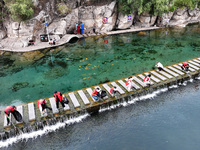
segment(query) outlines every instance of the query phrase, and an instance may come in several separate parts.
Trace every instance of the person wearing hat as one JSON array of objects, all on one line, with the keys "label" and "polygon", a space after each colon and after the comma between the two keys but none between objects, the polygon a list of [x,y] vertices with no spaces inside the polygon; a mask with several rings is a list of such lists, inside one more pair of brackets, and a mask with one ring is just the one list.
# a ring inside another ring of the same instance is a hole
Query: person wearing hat
[{"label": "person wearing hat", "polygon": [[47,108],[52,111],[52,108],[48,107],[46,104],[46,100],[45,99],[42,99],[38,100],[38,107],[41,113],[42,114],[46,113],[46,108]]},{"label": "person wearing hat", "polygon": [[53,92],[55,93],[53,93],[55,98],[57,110],[59,107],[59,101],[64,109],[64,107],[65,107],[62,95],[60,92],[56,91]]},{"label": "person wearing hat", "polygon": [[100,97],[100,90],[101,92],[100,88],[96,87],[92,92],[91,96],[92,96],[95,101],[97,101]]},{"label": "person wearing hat", "polygon": [[156,65],[154,66],[158,67],[158,70],[160,71],[164,70],[163,71],[165,70],[162,68],[164,68],[162,64],[160,62],[156,62]]}]

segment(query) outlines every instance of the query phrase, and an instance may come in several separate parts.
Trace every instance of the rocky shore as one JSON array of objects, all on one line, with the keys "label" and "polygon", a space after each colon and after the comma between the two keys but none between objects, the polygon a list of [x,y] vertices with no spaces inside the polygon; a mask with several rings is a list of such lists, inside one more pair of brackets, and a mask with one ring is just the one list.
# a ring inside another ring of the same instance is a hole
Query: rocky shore
[{"label": "rocky shore", "polygon": [[[142,13],[141,15],[131,14],[131,20],[128,21],[128,15],[123,15],[118,11],[117,2],[109,0],[108,1],[104,1],[95,5],[88,3],[84,3],[80,0],[68,0],[68,5],[71,9],[66,13],[60,14],[57,9],[55,0],[50,1],[34,0],[34,4],[37,9],[35,16],[31,19],[25,22],[14,22],[10,19],[5,20],[1,26],[0,31],[0,49],[11,49],[13,50],[28,47],[28,40],[34,39],[39,44],[40,38],[40,34],[46,33],[45,22],[44,23],[45,15],[49,25],[48,26],[48,33],[50,34],[50,38],[56,38],[57,41],[61,40],[67,34],[74,34],[75,28],[75,24],[79,22],[85,24],[85,33],[89,35],[93,34],[93,25],[96,24],[96,32],[101,34],[105,34],[111,31],[115,30],[136,29],[154,27],[163,27],[167,26],[172,27],[185,27],[187,24],[200,22],[200,10],[196,7],[193,11],[186,8],[182,9],[178,9],[173,12],[170,12],[161,16],[152,16],[147,13]],[[106,24],[102,24],[102,18],[108,17],[108,20]]]}]

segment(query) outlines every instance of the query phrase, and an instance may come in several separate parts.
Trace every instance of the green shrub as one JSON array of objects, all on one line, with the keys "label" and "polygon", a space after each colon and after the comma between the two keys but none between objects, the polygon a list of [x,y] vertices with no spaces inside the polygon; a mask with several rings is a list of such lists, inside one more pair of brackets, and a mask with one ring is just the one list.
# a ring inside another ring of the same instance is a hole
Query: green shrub
[{"label": "green shrub", "polygon": [[34,6],[32,0],[5,0],[6,4],[8,8],[12,19],[16,21],[24,21],[29,19],[33,16],[34,12],[33,7],[34,9]]},{"label": "green shrub", "polygon": [[57,6],[58,11],[62,14],[67,14],[71,12],[71,8],[69,8],[67,4],[61,3],[60,2]]}]

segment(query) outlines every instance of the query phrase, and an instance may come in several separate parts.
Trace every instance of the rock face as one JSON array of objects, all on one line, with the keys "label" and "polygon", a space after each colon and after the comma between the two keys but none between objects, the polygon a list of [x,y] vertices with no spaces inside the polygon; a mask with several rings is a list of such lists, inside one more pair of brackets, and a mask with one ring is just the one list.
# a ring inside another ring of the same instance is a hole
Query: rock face
[{"label": "rock face", "polygon": [[131,18],[132,19],[128,18],[128,15],[124,15],[120,13],[119,13],[117,21],[117,29],[126,29],[131,27],[132,26],[135,15],[134,14],[130,14],[129,18],[130,16]]},{"label": "rock face", "polygon": [[[0,30],[0,38],[2,47],[7,46],[8,41],[5,37],[11,38],[12,43],[8,46],[14,47],[24,47],[28,45],[27,42],[34,37],[39,41],[39,35],[42,34],[47,33],[47,29],[45,25],[45,21],[48,22],[48,32],[52,38],[54,37],[58,40],[66,34],[74,33],[76,23],[83,23],[85,26],[85,32],[92,32],[93,25],[95,24],[97,32],[104,33],[116,29],[139,28],[154,26],[154,25],[163,26],[167,25],[172,26],[184,26],[191,22],[199,22],[200,18],[200,11],[197,7],[193,10],[183,9],[178,9],[173,12],[170,12],[161,16],[163,17],[153,16],[145,12],[139,15],[135,14],[131,14],[132,19],[129,23],[128,19],[128,15],[125,16],[118,12],[117,4],[116,0],[111,1],[111,0],[106,1],[104,0],[99,3],[95,2],[91,0],[67,0],[63,1],[49,0],[32,0],[34,5],[37,9],[35,10],[35,14],[33,18],[25,22],[15,22],[8,18],[3,22],[3,26]],[[102,23],[102,19],[107,16],[107,23]],[[93,5],[96,3],[98,5]]]}]

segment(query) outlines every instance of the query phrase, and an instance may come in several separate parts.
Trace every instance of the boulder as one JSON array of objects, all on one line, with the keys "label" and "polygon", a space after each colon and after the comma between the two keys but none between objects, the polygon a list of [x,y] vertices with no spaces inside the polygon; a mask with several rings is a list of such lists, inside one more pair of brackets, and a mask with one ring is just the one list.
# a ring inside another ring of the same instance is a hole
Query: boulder
[{"label": "boulder", "polygon": [[131,27],[133,23],[134,18],[134,14],[131,14],[131,21],[128,21],[128,15],[125,15],[125,16],[121,13],[119,13],[117,21],[117,29],[126,29]]},{"label": "boulder", "polygon": [[0,30],[0,40],[6,37],[7,35],[6,31],[4,30]]}]

